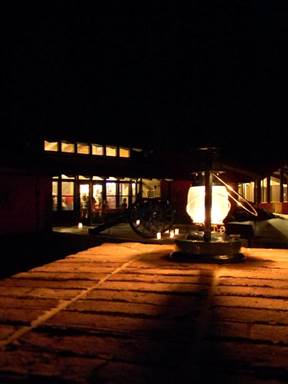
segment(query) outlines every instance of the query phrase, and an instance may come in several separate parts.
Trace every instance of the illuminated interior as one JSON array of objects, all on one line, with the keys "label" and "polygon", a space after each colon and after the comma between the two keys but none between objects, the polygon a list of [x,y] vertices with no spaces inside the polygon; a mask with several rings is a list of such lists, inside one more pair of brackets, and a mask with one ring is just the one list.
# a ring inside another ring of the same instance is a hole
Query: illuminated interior
[{"label": "illuminated interior", "polygon": [[[62,140],[61,142],[56,141],[52,141],[44,140],[44,151],[53,152],[71,153],[87,155],[106,156],[111,157],[130,158],[131,153],[129,148],[113,146],[109,145],[103,145],[91,143],[84,143],[78,142],[74,143]],[[141,151],[138,148],[137,151]]]},{"label": "illuminated interior", "polygon": [[58,150],[58,142],[56,141],[50,142],[46,140],[44,142],[44,150],[46,151],[50,151],[57,152]]},{"label": "illuminated interior", "polygon": [[[186,211],[194,223],[200,224],[204,224],[205,218],[205,186],[193,186],[189,188],[187,200]],[[223,220],[227,215],[230,209],[231,205],[228,198],[229,194],[225,186],[212,186],[212,198],[211,221],[212,224],[223,224]]]},{"label": "illuminated interior", "polygon": [[89,154],[90,150],[89,145],[85,143],[77,143],[77,153],[82,154]]},{"label": "illuminated interior", "polygon": [[130,156],[130,150],[125,148],[119,147],[119,157],[129,158]]},{"label": "illuminated interior", "polygon": [[94,144],[92,144],[92,155],[102,156],[104,153],[104,149],[102,145]]},{"label": "illuminated interior", "polygon": [[74,143],[72,143],[65,141],[61,141],[61,151],[64,152],[71,153],[75,152],[75,147]]},{"label": "illuminated interior", "polygon": [[106,146],[106,156],[116,157],[117,155],[117,148],[113,146]]}]

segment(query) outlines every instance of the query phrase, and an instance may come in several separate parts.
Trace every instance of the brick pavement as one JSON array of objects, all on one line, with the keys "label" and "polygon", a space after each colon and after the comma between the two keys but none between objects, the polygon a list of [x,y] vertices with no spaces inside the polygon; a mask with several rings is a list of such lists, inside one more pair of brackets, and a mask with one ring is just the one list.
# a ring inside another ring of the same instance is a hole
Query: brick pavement
[{"label": "brick pavement", "polygon": [[174,245],[130,243],[104,244],[71,255],[65,258],[1,280],[0,287],[0,383],[137,383],[202,383],[208,380],[219,380],[223,383],[286,383],[288,379],[288,249],[242,249],[248,258],[243,263],[221,265],[178,262],[168,257]]}]

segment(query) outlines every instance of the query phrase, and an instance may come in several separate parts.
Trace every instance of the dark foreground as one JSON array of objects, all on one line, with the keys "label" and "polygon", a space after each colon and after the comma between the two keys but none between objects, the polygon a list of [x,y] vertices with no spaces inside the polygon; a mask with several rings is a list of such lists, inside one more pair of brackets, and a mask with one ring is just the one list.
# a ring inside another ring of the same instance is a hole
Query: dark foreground
[{"label": "dark foreground", "polygon": [[[169,258],[174,244],[144,244],[135,242],[123,243],[107,243],[80,251],[14,275],[0,281],[0,383],[42,383],[46,384],[83,383],[135,384],[142,383],[198,383],[209,382],[257,384],[273,384],[286,383],[288,379],[287,363],[288,359],[288,249],[270,249],[244,248],[245,261],[237,264],[221,264],[197,263]],[[45,260],[40,247],[38,249],[40,259]],[[43,254],[47,255],[48,249],[42,248]]]},{"label": "dark foreground", "polygon": [[55,260],[61,259],[70,254],[101,244],[101,239],[93,237],[70,232],[62,232],[50,231],[52,232],[33,234],[26,234],[6,235],[0,237],[1,251],[1,261],[0,276],[1,278],[9,276],[15,273],[28,270],[31,268],[51,262]]}]

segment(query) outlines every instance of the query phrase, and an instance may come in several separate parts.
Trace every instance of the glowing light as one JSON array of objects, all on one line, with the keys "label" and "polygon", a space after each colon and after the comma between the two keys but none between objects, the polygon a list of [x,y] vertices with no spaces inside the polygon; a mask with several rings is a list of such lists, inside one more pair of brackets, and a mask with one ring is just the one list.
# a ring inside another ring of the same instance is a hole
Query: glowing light
[{"label": "glowing light", "polygon": [[136,220],[136,225],[139,226],[140,224],[140,220],[138,220],[140,219]]},{"label": "glowing light", "polygon": [[157,240],[160,240],[161,238],[161,232],[157,232],[157,236],[156,234],[157,238]]},{"label": "glowing light", "polygon": [[176,234],[174,235],[179,235],[179,228],[175,228],[174,233]]},{"label": "glowing light", "polygon": [[175,232],[174,234],[174,230],[171,230],[169,234],[170,239],[171,238],[174,238]]},{"label": "glowing light", "polygon": [[[195,223],[205,223],[205,186],[194,186],[189,188],[186,209],[188,214]],[[231,205],[228,198],[229,194],[225,186],[212,186],[212,198],[211,221],[212,224],[223,224],[223,220],[227,215],[230,209]]]},{"label": "glowing light", "polygon": [[83,226],[82,222],[79,222],[78,224],[78,228],[81,229],[83,228]]}]

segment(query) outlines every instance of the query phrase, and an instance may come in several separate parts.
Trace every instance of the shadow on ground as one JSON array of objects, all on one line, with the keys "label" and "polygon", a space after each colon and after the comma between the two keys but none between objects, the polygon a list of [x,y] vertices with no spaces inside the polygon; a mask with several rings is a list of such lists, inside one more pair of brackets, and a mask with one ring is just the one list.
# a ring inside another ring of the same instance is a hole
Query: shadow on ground
[{"label": "shadow on ground", "polygon": [[68,255],[87,249],[94,246],[100,245],[102,241],[94,237],[86,236],[70,233],[60,233],[51,231],[46,233],[30,234],[6,235],[0,237],[2,253],[1,261],[0,278],[7,277],[20,272],[63,258]]}]

